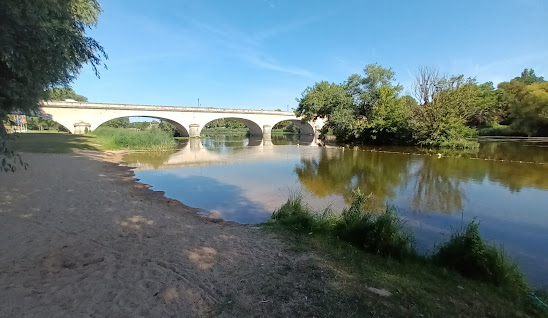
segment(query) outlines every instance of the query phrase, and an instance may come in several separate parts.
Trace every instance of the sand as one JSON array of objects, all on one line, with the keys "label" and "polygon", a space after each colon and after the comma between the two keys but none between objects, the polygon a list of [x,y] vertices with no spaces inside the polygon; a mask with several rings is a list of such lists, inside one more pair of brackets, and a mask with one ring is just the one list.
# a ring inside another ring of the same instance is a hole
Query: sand
[{"label": "sand", "polygon": [[23,154],[24,160],[31,165],[29,169],[0,175],[0,317],[205,317],[223,314],[222,307],[234,302],[249,304],[248,316],[267,316],[276,305],[263,306],[267,301],[261,291],[267,282],[260,277],[276,277],[277,273],[294,264],[288,257],[280,240],[254,226],[212,220],[196,215],[195,210],[177,201],[165,198],[162,193],[152,191],[146,186],[136,182],[130,169],[105,161],[102,153],[82,153],[68,154]]}]

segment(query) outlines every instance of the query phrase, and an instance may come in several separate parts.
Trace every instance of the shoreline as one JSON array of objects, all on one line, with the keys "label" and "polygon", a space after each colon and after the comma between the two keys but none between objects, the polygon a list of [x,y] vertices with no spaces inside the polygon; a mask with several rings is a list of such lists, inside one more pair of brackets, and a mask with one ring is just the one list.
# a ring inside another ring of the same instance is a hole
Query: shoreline
[{"label": "shoreline", "polygon": [[0,307],[0,316],[21,317],[61,316],[97,316],[156,317],[171,316],[194,317],[227,317],[348,316],[374,312],[378,317],[404,317],[422,314],[436,316],[440,314],[466,316],[488,315],[536,317],[511,304],[501,290],[448,273],[423,266],[401,263],[362,252],[343,242],[323,242],[314,235],[297,235],[267,226],[247,225],[204,217],[194,213],[200,209],[189,207],[179,201],[165,197],[163,192],[154,190],[137,180],[131,167],[118,165],[121,152],[76,151],[68,154],[46,154],[24,153],[24,157],[31,164],[30,169],[0,176],[0,199],[0,294],[6,305]]}]

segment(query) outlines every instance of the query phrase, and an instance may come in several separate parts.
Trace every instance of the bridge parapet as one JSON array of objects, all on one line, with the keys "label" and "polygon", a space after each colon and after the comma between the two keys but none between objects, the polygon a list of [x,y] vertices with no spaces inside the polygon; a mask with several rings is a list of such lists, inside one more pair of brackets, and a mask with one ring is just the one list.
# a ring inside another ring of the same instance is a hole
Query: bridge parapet
[{"label": "bridge parapet", "polygon": [[270,130],[276,124],[285,120],[289,120],[299,123],[302,134],[316,134],[323,125],[323,121],[301,123],[300,118],[291,112],[245,109],[216,108],[208,107],[190,107],[150,105],[116,104],[58,101],[48,101],[41,104],[42,111],[73,133],[80,133],[94,130],[103,123],[110,120],[123,117],[148,117],[162,119],[174,125],[180,132],[182,136],[199,137],[202,129],[212,120],[224,118],[238,119],[248,127],[252,135],[270,134]]},{"label": "bridge parapet", "polygon": [[40,106],[47,108],[63,108],[86,109],[118,110],[129,110],[152,111],[184,112],[213,113],[256,114],[262,114],[282,116],[295,116],[293,112],[275,111],[267,110],[245,109],[219,108],[209,107],[198,107],[176,106],[148,105],[126,104],[95,103],[83,102],[56,101],[43,101]]}]

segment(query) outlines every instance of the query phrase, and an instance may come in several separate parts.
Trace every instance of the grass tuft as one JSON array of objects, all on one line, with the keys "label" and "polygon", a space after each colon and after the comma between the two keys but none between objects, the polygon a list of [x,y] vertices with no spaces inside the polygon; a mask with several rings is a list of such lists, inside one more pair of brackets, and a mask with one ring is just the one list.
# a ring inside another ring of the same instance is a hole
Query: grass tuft
[{"label": "grass tuft", "polygon": [[381,214],[366,213],[364,206],[367,197],[358,190],[353,191],[353,201],[350,207],[344,210],[336,225],[335,230],[336,235],[342,239],[358,246],[366,251],[384,256],[400,259],[408,258],[416,254],[414,247],[414,237],[411,231],[407,230],[404,226],[404,222],[396,213],[394,207],[389,207]]},{"label": "grass tuft", "polygon": [[481,237],[479,231],[479,222],[471,221],[464,231],[454,233],[451,237],[449,241],[439,247],[437,252],[433,255],[432,260],[438,265],[455,270],[464,276],[470,278],[477,280],[485,281],[518,293],[526,292],[528,288],[524,277],[515,263],[511,262],[506,254],[503,250],[485,243]]},{"label": "grass tuft", "polygon": [[405,229],[403,222],[395,212],[394,208],[389,208],[383,213],[374,215],[365,211],[364,207],[367,197],[357,189],[353,193],[353,201],[350,207],[344,210],[341,215],[335,215],[328,208],[321,214],[312,212],[307,205],[303,203],[301,195],[297,194],[292,195],[284,205],[272,215],[272,221],[302,231],[321,233],[338,237],[343,240],[355,245],[366,251],[384,256],[402,259],[416,255],[414,248],[414,238],[412,233]]},{"label": "grass tuft", "polygon": [[[503,289],[508,293],[522,299],[531,291],[523,275],[515,263],[511,262],[503,250],[485,243],[479,234],[479,223],[474,220],[467,227],[465,231],[454,233],[449,241],[439,247],[436,253],[431,257],[426,257],[418,254],[415,249],[415,240],[412,232],[406,227],[404,222],[397,214],[394,208],[387,208],[383,213],[374,214],[364,210],[367,197],[358,190],[354,190],[352,204],[339,215],[335,215],[329,210],[319,213],[314,213],[303,201],[300,195],[292,195],[280,209],[273,213],[270,223],[279,225],[302,232],[319,233],[325,237],[336,238],[347,242],[367,252],[381,256],[401,260],[413,260],[428,266],[434,265],[453,270],[468,278],[488,283]],[[545,295],[535,296],[535,300],[542,299]],[[543,304],[542,300],[536,303]]]}]

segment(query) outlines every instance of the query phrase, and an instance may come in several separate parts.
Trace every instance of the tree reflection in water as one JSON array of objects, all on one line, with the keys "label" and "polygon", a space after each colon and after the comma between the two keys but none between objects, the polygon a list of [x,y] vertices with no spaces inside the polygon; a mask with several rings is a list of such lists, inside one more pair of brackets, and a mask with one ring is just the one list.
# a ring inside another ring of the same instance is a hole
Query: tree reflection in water
[{"label": "tree reflection in water", "polygon": [[359,147],[360,150],[340,148],[326,148],[321,151],[319,158],[301,160],[295,171],[300,181],[308,191],[319,197],[325,197],[331,195],[341,195],[348,205],[351,200],[351,190],[357,187],[364,193],[371,193],[369,208],[373,211],[384,211],[386,202],[396,197],[396,192],[402,188],[412,192],[411,208],[416,211],[451,213],[462,210],[466,199],[462,184],[470,181],[480,183],[487,181],[505,186],[512,192],[517,192],[526,187],[548,190],[548,147],[540,147],[538,142],[532,146],[528,143],[502,142],[482,142],[479,149],[462,151],[448,150],[432,150],[412,148],[392,147],[381,148]]}]

